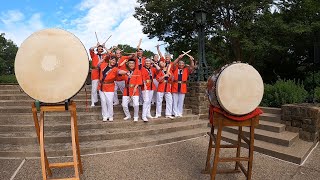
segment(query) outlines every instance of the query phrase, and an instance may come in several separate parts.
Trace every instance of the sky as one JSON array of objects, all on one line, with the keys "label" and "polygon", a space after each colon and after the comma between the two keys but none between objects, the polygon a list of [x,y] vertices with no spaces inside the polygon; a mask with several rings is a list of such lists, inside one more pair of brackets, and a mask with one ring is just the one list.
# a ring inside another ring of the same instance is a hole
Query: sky
[{"label": "sky", "polygon": [[[139,21],[133,17],[135,7],[139,5],[135,0],[20,0],[16,1],[0,0],[0,33],[5,33],[5,37],[11,40],[19,46],[29,36],[36,31],[48,28],[62,28],[74,34],[80,39],[87,49],[96,45],[95,31],[97,34],[100,43],[104,42],[111,34],[112,36],[106,44],[106,48],[119,44],[128,44],[135,48],[138,45],[140,37],[142,40],[141,48],[152,51],[156,53],[156,44],[163,44],[156,39],[149,39],[146,35],[142,33],[142,27]],[[162,46],[162,51],[164,51],[164,46]]]}]

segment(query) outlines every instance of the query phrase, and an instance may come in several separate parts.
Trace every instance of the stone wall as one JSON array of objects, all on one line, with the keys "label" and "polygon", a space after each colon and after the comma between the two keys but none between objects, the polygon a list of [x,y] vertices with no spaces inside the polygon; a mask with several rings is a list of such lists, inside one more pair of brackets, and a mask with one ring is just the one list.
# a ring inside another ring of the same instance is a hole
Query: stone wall
[{"label": "stone wall", "polygon": [[189,82],[188,85],[188,93],[186,94],[184,106],[187,108],[193,109],[192,110],[193,114],[198,114],[200,117],[200,119],[204,119],[206,120],[208,119],[209,109],[209,103],[208,99],[206,95],[207,86],[207,82]]},{"label": "stone wall", "polygon": [[286,130],[294,132],[299,132],[299,138],[306,141],[315,142],[319,141],[320,123],[320,109],[319,105],[304,103],[306,104],[295,104],[283,105],[282,108],[282,115],[281,119],[283,124],[286,124]]}]

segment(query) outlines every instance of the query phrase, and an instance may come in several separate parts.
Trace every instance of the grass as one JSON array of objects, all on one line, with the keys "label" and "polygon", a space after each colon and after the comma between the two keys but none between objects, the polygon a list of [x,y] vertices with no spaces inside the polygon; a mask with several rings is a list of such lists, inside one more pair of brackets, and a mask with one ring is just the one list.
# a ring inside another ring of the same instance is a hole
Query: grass
[{"label": "grass", "polygon": [[17,83],[17,82],[16,78],[14,74],[10,75],[0,75],[0,84],[10,84]]}]

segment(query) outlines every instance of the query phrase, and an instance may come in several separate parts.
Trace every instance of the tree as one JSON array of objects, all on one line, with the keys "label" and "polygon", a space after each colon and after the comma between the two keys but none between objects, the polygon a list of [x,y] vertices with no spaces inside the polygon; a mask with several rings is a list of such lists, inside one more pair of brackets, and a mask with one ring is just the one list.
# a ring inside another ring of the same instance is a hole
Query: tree
[{"label": "tree", "polygon": [[10,40],[8,40],[4,37],[5,35],[6,34],[2,33],[0,35],[0,75],[9,74],[13,74],[14,72],[14,62],[17,51],[18,51],[18,47]]},{"label": "tree", "polygon": [[[254,57],[245,57],[252,51],[257,51],[253,46],[258,40],[250,38],[250,33],[252,33],[253,25],[260,17],[265,12],[269,9],[272,0],[256,1],[249,0],[215,1],[203,1],[202,3],[207,11],[207,21],[206,32],[208,33],[206,46],[209,51],[208,55],[226,63],[234,61],[253,61]],[[197,29],[195,20],[193,13],[197,8],[198,0],[189,0],[185,1],[173,0],[159,1],[161,0],[139,0],[140,7],[137,7],[134,16],[140,21],[143,26],[143,32],[149,35],[150,38],[157,37],[161,40],[168,42],[170,45],[169,50],[174,51],[179,51],[179,49],[191,49],[197,52]]]},{"label": "tree", "polygon": [[[206,40],[207,61],[215,68],[233,61],[240,61],[247,62],[254,66],[260,73],[266,82],[273,82],[280,78],[298,78],[302,79],[312,60],[313,48],[313,37],[319,29],[320,19],[319,17],[320,1],[314,0],[290,0],[284,1],[262,0],[226,0],[220,1],[211,0],[201,2],[207,11]],[[175,0],[139,0],[140,6],[136,8],[134,16],[140,21],[143,26],[143,32],[151,38],[156,37],[170,44],[169,50],[174,52],[186,49],[191,49],[197,52],[197,30],[193,15],[199,1],[195,0],[187,0],[183,1]]]}]

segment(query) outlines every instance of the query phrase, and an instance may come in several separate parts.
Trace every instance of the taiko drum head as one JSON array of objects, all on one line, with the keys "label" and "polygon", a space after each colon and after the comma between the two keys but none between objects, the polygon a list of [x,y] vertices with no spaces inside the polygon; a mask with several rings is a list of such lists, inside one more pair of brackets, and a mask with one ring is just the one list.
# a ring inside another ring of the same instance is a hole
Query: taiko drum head
[{"label": "taiko drum head", "polygon": [[242,63],[233,63],[222,68],[222,70],[217,74],[215,74],[209,78],[208,83],[208,90],[209,100],[212,105],[221,107],[227,112],[233,115],[243,115],[247,114],[251,112],[258,107],[263,97],[264,90],[264,86],[263,81],[260,75],[257,70],[248,64]]},{"label": "taiko drum head", "polygon": [[41,102],[50,103],[57,103],[71,98],[82,88],[86,80],[89,70],[89,60],[87,52],[84,46],[78,38],[70,32],[60,29],[44,29],[34,33],[25,40],[21,45],[17,53],[15,60],[15,74],[18,82],[22,89],[32,98]]}]

